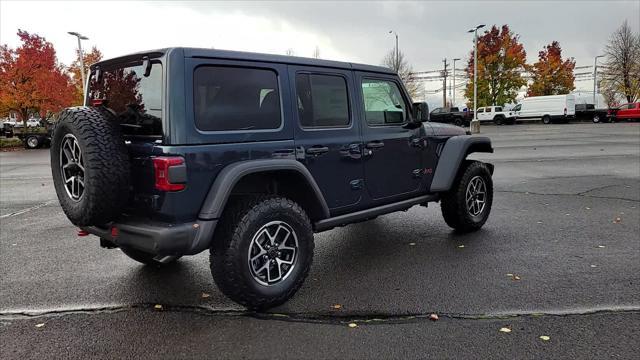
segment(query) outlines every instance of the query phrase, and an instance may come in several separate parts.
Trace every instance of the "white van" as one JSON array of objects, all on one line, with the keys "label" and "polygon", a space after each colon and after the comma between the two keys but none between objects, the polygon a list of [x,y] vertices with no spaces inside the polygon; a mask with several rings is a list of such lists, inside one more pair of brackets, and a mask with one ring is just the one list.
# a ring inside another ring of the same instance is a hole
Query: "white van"
[{"label": "white van", "polygon": [[574,95],[568,94],[566,95],[558,95],[542,96],[526,97],[511,110],[515,112],[517,120],[541,120],[546,124],[553,122],[567,122],[571,119],[575,118],[575,99]]}]

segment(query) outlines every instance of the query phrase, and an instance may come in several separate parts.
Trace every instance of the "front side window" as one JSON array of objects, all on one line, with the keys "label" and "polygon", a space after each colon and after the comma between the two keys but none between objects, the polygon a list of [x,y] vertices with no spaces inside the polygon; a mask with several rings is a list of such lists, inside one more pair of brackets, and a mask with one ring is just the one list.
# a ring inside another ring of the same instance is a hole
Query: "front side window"
[{"label": "front side window", "polygon": [[502,110],[503,112],[502,107],[496,107],[495,110],[495,112],[502,112]]},{"label": "front side window", "polygon": [[366,121],[370,125],[386,125],[401,124],[408,120],[407,106],[403,99],[402,95],[398,86],[395,82],[385,80],[367,79],[362,80],[362,87]]},{"label": "front side window", "polygon": [[437,114],[441,112],[442,110],[442,108],[435,108],[432,112],[432,114]]},{"label": "front side window", "polygon": [[274,71],[265,69],[207,66],[202,66],[195,69],[194,74],[194,110],[196,127],[201,130],[208,131],[255,130],[276,129],[281,126],[281,109],[278,85],[277,75]]},{"label": "front side window", "polygon": [[297,106],[301,126],[306,128],[323,127],[344,127],[350,125],[349,106],[349,101],[345,79],[340,76],[330,75],[308,74],[302,73],[296,75],[296,84]]},{"label": "front side window", "polygon": [[511,110],[516,111],[520,111],[522,106],[523,105],[519,104],[517,105]]},{"label": "front side window", "polygon": [[478,111],[478,113],[484,113],[484,108],[479,108]]}]

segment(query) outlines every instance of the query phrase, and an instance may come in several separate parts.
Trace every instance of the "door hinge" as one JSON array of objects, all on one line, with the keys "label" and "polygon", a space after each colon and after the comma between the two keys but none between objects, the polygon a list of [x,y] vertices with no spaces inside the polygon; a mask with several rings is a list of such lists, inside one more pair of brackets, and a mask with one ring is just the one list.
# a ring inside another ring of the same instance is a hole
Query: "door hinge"
[{"label": "door hinge", "polygon": [[362,179],[357,179],[350,181],[351,190],[359,190],[363,188],[364,186],[364,180]]}]

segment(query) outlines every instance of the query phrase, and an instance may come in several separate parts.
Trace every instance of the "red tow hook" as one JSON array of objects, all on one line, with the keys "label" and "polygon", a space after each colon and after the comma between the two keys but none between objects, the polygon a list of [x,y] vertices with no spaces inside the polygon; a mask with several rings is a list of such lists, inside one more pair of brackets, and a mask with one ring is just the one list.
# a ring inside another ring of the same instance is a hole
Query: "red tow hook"
[{"label": "red tow hook", "polygon": [[81,229],[78,229],[77,236],[80,237],[88,236],[89,234],[90,233],[86,231]]}]

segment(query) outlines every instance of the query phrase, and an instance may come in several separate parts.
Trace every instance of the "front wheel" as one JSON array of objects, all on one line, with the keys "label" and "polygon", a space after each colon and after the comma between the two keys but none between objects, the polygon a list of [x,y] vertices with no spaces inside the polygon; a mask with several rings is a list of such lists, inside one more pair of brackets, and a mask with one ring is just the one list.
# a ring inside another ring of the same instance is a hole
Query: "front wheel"
[{"label": "front wheel", "polygon": [[592,119],[593,123],[599,123],[601,121],[600,116],[599,114],[595,114]]},{"label": "front wheel", "polygon": [[220,290],[231,299],[251,309],[262,310],[282,304],[292,297],[303,284],[312,263],[314,244],[311,223],[304,210],[296,203],[289,199],[280,197],[246,197],[232,200],[225,210],[221,220],[220,228],[216,232],[210,258],[212,275]]},{"label": "front wheel", "polygon": [[548,116],[543,116],[542,118],[542,122],[545,124],[551,124],[551,118]]},{"label": "front wheel", "polygon": [[32,135],[30,136],[28,136],[25,141],[25,148],[30,149],[36,149],[40,147],[41,146],[41,142],[38,136]]},{"label": "front wheel", "polygon": [[490,169],[484,163],[476,161],[466,162],[466,167],[460,169],[460,171],[450,190],[442,196],[441,205],[442,214],[446,223],[453,229],[463,232],[470,232],[478,230],[484,225],[490,213],[493,199],[493,186]]},{"label": "front wheel", "polygon": [[495,125],[503,125],[504,122],[504,118],[501,116],[497,116],[494,120]]}]

